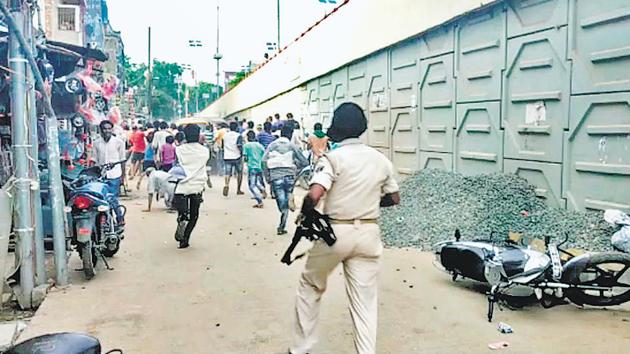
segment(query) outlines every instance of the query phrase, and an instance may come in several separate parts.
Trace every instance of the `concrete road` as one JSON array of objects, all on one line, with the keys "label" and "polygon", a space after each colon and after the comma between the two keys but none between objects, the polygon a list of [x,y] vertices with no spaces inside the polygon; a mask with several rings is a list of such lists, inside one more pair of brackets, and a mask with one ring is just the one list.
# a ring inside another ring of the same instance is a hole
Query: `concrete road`
[{"label": "concrete road", "polygon": [[[136,193],[140,198],[125,202],[129,209],[127,221],[128,231],[120,253],[111,260],[112,272],[102,269],[93,280],[86,283],[75,269],[81,266],[75,255],[71,263],[72,285],[66,289],[54,290],[44,302],[21,339],[51,332],[76,331],[88,333],[100,338],[105,348],[121,348],[127,353],[282,353],[290,343],[291,318],[295,289],[303,260],[288,267],[278,261],[289,242],[289,236],[275,236],[277,212],[271,199],[264,210],[251,209],[252,201],[246,196],[223,198],[216,187],[206,193],[199,224],[193,236],[191,249],[178,250],[174,241],[175,215],[165,213],[161,202],[156,210],[149,214],[141,212],[145,202],[144,193]],[[385,251],[380,282],[380,299],[378,353],[486,353],[490,342],[507,340],[511,346],[503,351],[513,353],[627,353],[630,349],[630,312],[624,309],[582,309],[566,306],[545,310],[535,305],[518,311],[506,310],[496,313],[494,324],[485,321],[486,303],[485,296],[464,283],[452,283],[448,277],[433,268],[431,255],[413,250],[394,249]],[[352,330],[341,274],[339,270],[334,272],[323,301],[320,328],[320,341],[314,353],[353,353]],[[495,327],[499,321],[508,323],[515,329],[515,334],[501,335]]]}]

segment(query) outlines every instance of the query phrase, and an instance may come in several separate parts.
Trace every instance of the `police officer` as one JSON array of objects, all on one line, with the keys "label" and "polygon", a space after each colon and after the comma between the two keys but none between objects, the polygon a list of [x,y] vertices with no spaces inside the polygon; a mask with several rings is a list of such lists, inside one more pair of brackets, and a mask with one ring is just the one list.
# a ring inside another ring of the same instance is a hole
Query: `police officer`
[{"label": "police officer", "polygon": [[350,302],[350,312],[354,327],[354,342],[357,353],[370,354],[376,352],[377,314],[377,280],[383,248],[378,223],[381,207],[393,206],[400,202],[399,190],[390,161],[378,151],[361,143],[359,138],[367,128],[367,121],[361,108],[353,103],[344,103],[335,110],[332,123],[327,133],[332,141],[338,143],[338,148],[324,155],[317,163],[309,192],[303,201],[302,214],[308,214],[317,206],[324,195],[323,212],[329,216],[338,241],[331,247],[321,241],[317,241],[309,252],[305,267],[300,279],[297,294],[293,343],[290,349],[291,354],[302,354],[310,352],[316,341],[315,335],[321,297],[326,289],[328,276],[339,263],[343,263],[347,292]]}]

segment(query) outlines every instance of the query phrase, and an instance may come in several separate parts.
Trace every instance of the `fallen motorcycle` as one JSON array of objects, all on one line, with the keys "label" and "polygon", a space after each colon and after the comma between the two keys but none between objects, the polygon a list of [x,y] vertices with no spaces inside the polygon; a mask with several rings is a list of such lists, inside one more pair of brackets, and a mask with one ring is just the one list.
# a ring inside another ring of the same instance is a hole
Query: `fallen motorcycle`
[{"label": "fallen motorcycle", "polygon": [[10,348],[3,353],[8,354],[102,354],[115,354],[113,353],[123,354],[122,350],[118,349],[111,350],[105,353],[101,351],[101,345],[97,338],[86,335],[74,333],[58,333],[56,334],[49,334],[29,339]]},{"label": "fallen motorcycle", "polygon": [[[503,295],[508,295],[509,291],[517,286],[531,288],[543,307],[548,308],[561,304],[567,304],[566,299],[575,305],[608,306],[620,305],[630,300],[630,255],[617,252],[587,253],[576,256],[561,247],[567,242],[568,237],[558,245],[551,244],[549,237],[545,238],[546,252],[542,252],[507,241],[497,243],[490,240],[460,241],[461,235],[458,229],[455,233],[455,241],[438,242],[434,247],[436,259],[434,263],[436,267],[449,273],[455,282],[459,276],[491,285],[488,295],[488,321],[492,321],[494,306]],[[566,261],[559,255],[564,253]]]}]

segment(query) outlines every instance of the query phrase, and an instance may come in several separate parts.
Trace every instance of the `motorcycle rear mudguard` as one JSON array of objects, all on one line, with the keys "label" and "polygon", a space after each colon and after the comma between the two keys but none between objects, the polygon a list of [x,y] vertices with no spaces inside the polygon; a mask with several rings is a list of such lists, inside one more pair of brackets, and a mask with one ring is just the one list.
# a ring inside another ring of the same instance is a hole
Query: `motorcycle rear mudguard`
[{"label": "motorcycle rear mudguard", "polygon": [[34,353],[49,354],[101,354],[101,344],[96,338],[82,334],[72,333],[60,333],[56,334],[49,334],[33,338],[19,344],[9,349],[5,354],[30,354]]},{"label": "motorcycle rear mudguard", "polygon": [[570,284],[575,284],[580,282],[579,276],[581,272],[585,269],[588,264],[591,256],[588,252],[579,256],[573,258],[566,262],[563,267],[562,278],[561,277],[562,282]]},{"label": "motorcycle rear mudguard", "polygon": [[82,215],[73,216],[76,234],[77,241],[81,243],[85,243],[91,240],[91,237],[94,230],[95,224],[95,218],[93,213],[86,213]]}]

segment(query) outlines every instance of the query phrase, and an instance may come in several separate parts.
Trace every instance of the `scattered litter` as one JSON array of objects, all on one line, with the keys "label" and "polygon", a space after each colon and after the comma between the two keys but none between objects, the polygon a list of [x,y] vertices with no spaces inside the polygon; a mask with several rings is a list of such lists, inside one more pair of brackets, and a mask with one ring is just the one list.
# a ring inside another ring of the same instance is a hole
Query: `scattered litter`
[{"label": "scattered litter", "polygon": [[507,334],[513,333],[513,328],[509,325],[505,323],[501,322],[499,322],[497,327],[498,331],[502,333]]},{"label": "scattered litter", "polygon": [[487,346],[492,350],[498,350],[506,348],[509,346],[509,343],[505,341],[502,341],[498,342],[491,343]]}]

